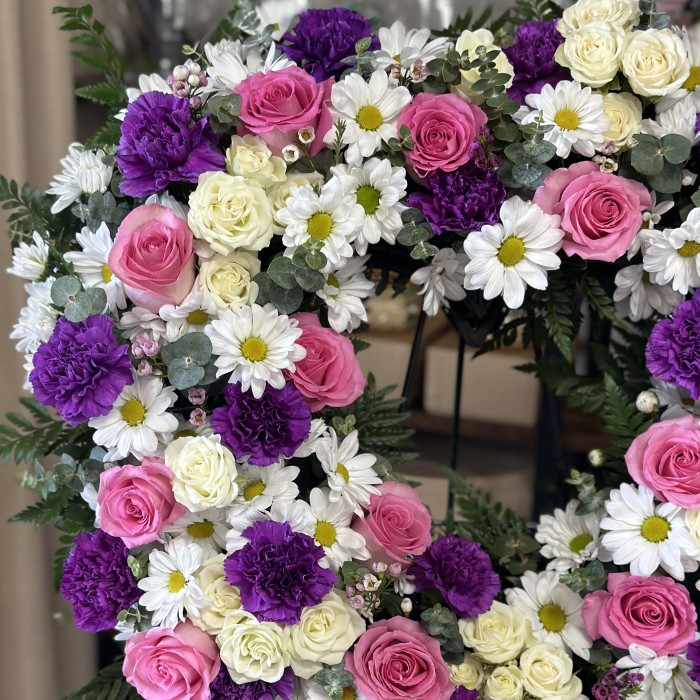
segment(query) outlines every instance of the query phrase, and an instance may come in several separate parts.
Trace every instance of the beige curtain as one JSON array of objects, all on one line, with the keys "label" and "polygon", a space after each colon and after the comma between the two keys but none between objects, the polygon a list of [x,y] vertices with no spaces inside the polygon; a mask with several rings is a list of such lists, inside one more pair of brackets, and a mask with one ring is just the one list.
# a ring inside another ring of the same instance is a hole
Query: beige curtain
[{"label": "beige curtain", "polygon": [[[94,674],[95,660],[94,641],[91,635],[74,630],[68,605],[52,593],[52,557],[54,546],[51,533],[28,525],[7,523],[7,519],[35,499],[17,486],[17,478],[22,470],[13,464],[0,464],[0,616],[4,631],[0,638],[0,697],[15,700],[57,700],[82,685]],[[72,96],[72,73],[67,36],[58,30],[59,22],[51,13],[54,0],[0,0],[0,63],[3,67],[3,97],[0,101],[0,174],[45,188],[74,136],[74,104]],[[0,413],[13,409],[21,389],[23,373],[21,358],[7,337],[25,299],[21,281],[4,274],[10,259],[10,245],[0,236],[0,387]]]}]

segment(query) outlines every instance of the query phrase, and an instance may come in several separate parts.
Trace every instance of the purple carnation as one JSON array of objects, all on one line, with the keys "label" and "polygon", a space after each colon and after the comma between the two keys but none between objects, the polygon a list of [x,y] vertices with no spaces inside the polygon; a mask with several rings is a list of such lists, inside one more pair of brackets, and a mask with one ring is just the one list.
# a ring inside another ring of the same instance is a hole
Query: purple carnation
[{"label": "purple carnation", "polygon": [[687,658],[692,664],[692,668],[687,672],[691,679],[700,684],[700,640],[692,642],[688,645],[687,654]]},{"label": "purple carnation", "polygon": [[[371,25],[359,12],[337,7],[330,9],[313,9],[302,12],[297,23],[291,32],[287,32],[282,39],[287,42],[280,47],[289,58],[293,60],[315,78],[318,83],[330,77],[339,77],[341,73],[354,65],[352,62],[343,62],[342,59],[356,54],[355,45],[359,40],[371,35]],[[378,38],[373,37],[370,49],[375,50],[379,48]]]},{"label": "purple carnation", "polygon": [[491,560],[478,544],[450,534],[440,538],[433,543],[424,554],[415,557],[408,573],[415,577],[415,583],[417,592],[440,591],[448,607],[457,615],[462,618],[472,617],[485,612],[490,608],[494,598],[500,589],[499,577],[493,570]]},{"label": "purple carnation", "polygon": [[468,165],[451,172],[438,172],[426,178],[425,183],[431,193],[412,193],[408,198],[409,206],[420,209],[436,233],[453,232],[468,232],[480,230],[485,224],[494,224],[498,222],[500,208],[506,198],[506,191],[495,171],[483,170]]},{"label": "purple carnation", "polygon": [[61,586],[61,595],[72,603],[76,626],[84,631],[97,632],[112,629],[116,626],[118,613],[137,603],[142,593],[139,588],[127,563],[128,550],[122,540],[112,536],[99,529],[93,532],[86,532],[77,536],[74,541],[74,546],[64,564]]},{"label": "purple carnation", "polygon": [[274,683],[268,683],[260,680],[242,684],[236,683],[231,677],[226,667],[222,665],[219,673],[210,686],[211,700],[277,700],[278,696],[283,700],[290,700],[294,690],[294,676],[290,667],[286,668],[281,679]]},{"label": "purple carnation", "polygon": [[471,690],[466,688],[460,685],[454,692],[449,700],[478,700],[479,694],[477,690]]},{"label": "purple carnation", "polygon": [[118,343],[114,337],[112,320],[104,315],[94,315],[79,323],[70,322],[63,317],[59,319],[50,339],[39,347],[33,358],[33,369],[29,376],[36,398],[44,405],[54,406],[60,415],[72,426],[109,413],[125,385],[133,383],[133,378],[127,345]]},{"label": "purple carnation", "polygon": [[653,376],[671,384],[687,388],[694,400],[700,399],[700,291],[697,291],[692,299],[681,303],[671,317],[659,321],[653,329],[646,347],[646,359],[647,367]]},{"label": "purple carnation", "polygon": [[555,85],[560,81],[570,79],[569,71],[554,61],[554,55],[558,46],[564,42],[564,37],[556,30],[557,19],[545,22],[526,22],[519,27],[515,35],[515,43],[511,46],[502,48],[514,70],[514,81],[508,92],[509,98],[523,103],[528,94],[539,94],[545,85]]},{"label": "purple carnation", "polygon": [[215,409],[211,417],[211,424],[214,431],[221,436],[222,443],[229,448],[238,460],[247,457],[250,464],[258,466],[267,466],[279,461],[281,457],[291,458],[309,434],[311,422],[311,409],[292,382],[287,382],[281,390],[267,386],[262,396],[256,400],[251,391],[243,392],[239,383],[228,384],[224,390],[226,406]]},{"label": "purple carnation", "polygon": [[241,535],[250,540],[243,548],[228,556],[223,564],[228,582],[239,587],[243,608],[262,621],[269,621],[292,625],[298,623],[304,608],[317,605],[332,588],[336,578],[331,570],[321,567],[318,562],[325,556],[322,547],[318,546],[312,537],[302,533],[293,532],[288,522],[259,521],[245,529]]},{"label": "purple carnation", "polygon": [[144,93],[128,106],[122,126],[116,161],[124,177],[119,187],[123,193],[135,197],[145,197],[166,189],[171,182],[180,181],[197,182],[199,175],[205,172],[224,170],[226,160],[214,143],[215,136],[208,126],[208,117],[193,123],[188,99],[155,91]]}]

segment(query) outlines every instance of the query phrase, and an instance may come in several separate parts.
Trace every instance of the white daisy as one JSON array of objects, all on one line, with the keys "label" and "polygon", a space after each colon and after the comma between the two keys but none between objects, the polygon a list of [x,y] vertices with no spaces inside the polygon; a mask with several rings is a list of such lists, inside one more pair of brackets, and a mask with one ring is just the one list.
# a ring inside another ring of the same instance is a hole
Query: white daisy
[{"label": "white daisy", "polygon": [[465,289],[482,289],[486,300],[502,295],[507,306],[512,309],[520,308],[527,285],[537,289],[547,289],[547,271],[559,269],[561,261],[556,254],[560,247],[565,233],[559,228],[561,217],[544,213],[537,204],[524,201],[518,197],[512,197],[504,202],[500,210],[500,224],[486,225],[479,231],[470,233],[465,240],[464,249],[470,259],[465,269]]},{"label": "white daisy", "polygon": [[271,520],[270,515],[267,511],[262,511],[244,506],[234,507],[229,510],[228,519],[231,526],[226,535],[226,552],[229,554],[239,550],[249,542],[248,538],[243,537],[242,533],[255,522]]},{"label": "white daisy", "polygon": [[622,268],[615,277],[616,288],[613,296],[614,302],[622,303],[621,317],[627,316],[634,322],[649,318],[656,312],[665,316],[670,315],[683,300],[684,296],[678,292],[673,290],[670,285],[658,285],[651,282],[650,275],[641,264]]},{"label": "white daisy", "polygon": [[687,389],[666,383],[651,376],[651,383],[660,405],[667,407],[660,417],[661,420],[686,417],[689,414],[700,417],[700,401],[695,401],[690,397],[690,393]]},{"label": "white daisy", "polygon": [[401,21],[396,21],[389,27],[382,27],[377,31],[381,49],[375,52],[374,59],[375,65],[384,69],[398,67],[407,72],[415,62],[420,61],[425,64],[437,58],[443,57],[449,49],[449,39],[442,37],[430,40],[431,33],[430,29],[412,29],[407,31],[405,26]]},{"label": "white daisy", "polygon": [[[352,73],[333,85],[331,93],[331,114],[335,123],[342,120],[345,124],[342,143],[348,145],[345,157],[349,165],[359,165],[363,159],[371,156],[380,148],[383,141],[398,137],[397,123],[402,110],[412,99],[407,87],[390,87],[387,74],[382,68],[372,73],[368,83],[359,73]],[[336,137],[337,125],[324,136],[324,141],[328,144],[332,144]]]},{"label": "white daisy", "polygon": [[470,259],[463,253],[457,253],[451,248],[442,248],[432,259],[429,265],[421,267],[412,274],[410,280],[412,284],[422,287],[417,292],[423,298],[423,310],[430,316],[436,316],[441,307],[449,310],[449,301],[458,301],[465,298],[466,292],[464,288],[465,268]]},{"label": "white daisy", "polygon": [[79,199],[82,194],[90,195],[96,192],[105,193],[112,179],[113,167],[102,162],[105,156],[104,150],[98,149],[93,151],[87,150],[79,143],[72,143],[68,149],[68,154],[60,161],[63,171],[52,180],[46,192],[47,194],[56,195],[58,198],[51,207],[51,213],[57,214]]},{"label": "white daisy", "polygon": [[[172,94],[172,89],[168,84],[166,80],[156,73],[150,74],[141,74],[138,79],[138,88],[126,88],[126,93],[129,104],[133,102],[140,97],[143,93],[150,92],[159,92],[167,94]],[[126,115],[127,109],[123,107],[115,116],[116,120],[123,121]]]},{"label": "white daisy", "polygon": [[553,570],[539,573],[528,571],[521,578],[521,588],[512,588],[505,591],[507,603],[519,609],[530,620],[533,634],[539,641],[550,643],[564,650],[572,652],[584,659],[589,659],[592,641],[585,629],[581,613],[583,604],[581,597],[559,581],[559,574]]},{"label": "white daisy", "polygon": [[650,194],[650,206],[643,214],[643,227],[635,236],[627,252],[627,259],[630,260],[641,250],[643,254],[649,245],[651,233],[649,232],[656,228],[660,222],[662,215],[672,209],[675,205],[673,199],[670,200],[657,202],[657,192],[651,189]]},{"label": "white daisy", "polygon": [[362,227],[354,242],[355,249],[360,256],[367,252],[368,245],[377,243],[382,239],[393,245],[397,234],[403,226],[401,215],[406,208],[400,201],[406,194],[406,169],[392,166],[389,161],[372,158],[360,166],[339,165],[331,168],[331,172],[341,180],[345,192],[354,194],[358,203],[363,208],[364,216]]},{"label": "white daisy", "polygon": [[375,283],[368,279],[366,275],[366,265],[370,255],[352,257],[341,267],[327,276],[326,284],[315,293],[325,302],[328,312],[328,320],[331,327],[338,333],[351,332],[362,323],[368,320],[365,305],[362,300],[373,296],[375,291]]},{"label": "white daisy", "polygon": [[362,506],[368,504],[372,495],[380,493],[375,486],[383,482],[373,467],[376,461],[376,456],[368,454],[358,454],[359,448],[358,431],[353,431],[339,444],[335,429],[329,428],[329,437],[319,439],[316,454],[327,477],[330,490],[329,500],[334,503],[345,501],[359,516],[363,515]]},{"label": "white daisy", "polygon": [[282,500],[294,500],[300,493],[295,481],[300,472],[299,468],[295,466],[287,466],[281,463],[276,463],[265,467],[257,467],[250,465],[241,465],[240,470],[242,481],[238,495],[229,513],[229,522],[234,525],[241,511],[250,509],[261,511],[269,509],[276,502]]},{"label": "white daisy", "polygon": [[169,386],[163,386],[163,381],[156,377],[142,377],[134,374],[134,384],[125,387],[109,414],[91,419],[88,426],[97,429],[93,436],[96,444],[106,447],[109,451],[106,459],[115,460],[126,459],[130,454],[140,459],[147,455],[154,455],[163,450],[163,445],[170,442],[178,425],[177,418],[167,410],[176,403],[177,397],[175,390]]},{"label": "white daisy", "polygon": [[155,341],[153,342],[159,342],[166,332],[166,322],[156,313],[142,307],[135,306],[129,311],[124,312],[117,320],[117,326],[122,332],[122,337],[131,340],[143,334],[147,335]]},{"label": "white daisy", "polygon": [[172,538],[180,540],[188,544],[194,543],[202,549],[204,559],[216,556],[225,550],[228,527],[226,523],[227,510],[220,508],[212,508],[196,513],[189,512],[173,523],[161,530],[161,535],[168,535]]},{"label": "white daisy", "polygon": [[19,318],[10,334],[10,338],[18,341],[15,346],[19,352],[26,354],[33,355],[41,343],[48,341],[54,330],[58,316],[57,310],[53,307],[50,291],[55,278],[51,277],[43,282],[32,282],[25,285],[25,290],[28,296],[27,305],[20,310]]},{"label": "white daisy", "polygon": [[201,290],[197,289],[196,283],[193,289],[180,305],[164,305],[159,312],[159,316],[165,323],[165,339],[171,343],[176,341],[188,333],[195,332],[203,332],[212,320],[218,317],[216,304]]},{"label": "white daisy", "polygon": [[297,458],[307,457],[315,453],[320,439],[328,437],[328,427],[322,418],[313,418],[311,422],[310,430],[309,434],[294,454],[293,457]]},{"label": "white daisy", "polygon": [[127,304],[123,283],[112,273],[108,266],[108,255],[114,244],[109,229],[103,222],[94,233],[86,226],[76,236],[76,240],[82,248],[82,252],[76,251],[66,253],[64,258],[73,264],[76,272],[85,288],[99,287],[105,291],[108,305],[111,311],[125,308]]},{"label": "white daisy", "polygon": [[14,248],[12,255],[12,266],[6,270],[8,273],[27,280],[36,281],[40,279],[45,273],[50,250],[45,238],[35,230],[32,235],[33,244],[26,242],[21,242],[18,246]]},{"label": "white daisy", "polygon": [[637,487],[622,483],[619,489],[613,489],[605,505],[608,515],[601,522],[601,528],[608,531],[603,535],[602,544],[611,553],[613,562],[621,566],[629,565],[631,575],[650,576],[660,567],[678,580],[683,580],[686,572],[697,571],[700,551],[687,529],[683,509],[670,503],[655,505],[652,491],[641,485]]},{"label": "white daisy", "polygon": [[604,134],[609,129],[609,120],[603,110],[603,96],[594,92],[590,87],[583,87],[577,81],[561,81],[555,86],[545,85],[540,94],[531,94],[526,97],[526,104],[534,110],[522,119],[522,123],[534,123],[541,116],[545,125],[552,125],[552,129],[544,134],[544,139],[556,144],[558,156],[564,158],[569,156],[572,150],[591,159],[595,154],[596,146],[601,147],[605,142]]},{"label": "white daisy", "polygon": [[199,611],[211,602],[204,594],[197,582],[195,575],[203,560],[203,550],[196,544],[188,544],[179,539],[170,541],[165,547],[165,551],[155,549],[149,554],[148,575],[138,582],[138,586],[144,592],[138,603],[152,613],[152,625],[173,628],[187,616],[197,619],[201,616]]},{"label": "white daisy", "polygon": [[215,362],[217,369],[217,377],[230,373],[229,383],[240,382],[243,391],[251,390],[255,398],[261,398],[267,384],[279,389],[283,388],[285,381],[283,370],[295,371],[294,363],[306,357],[306,350],[295,342],[303,334],[295,319],[279,314],[272,304],[261,306],[255,305],[220,311],[218,318],[205,327],[205,331],[212,341],[213,353],[218,356]]},{"label": "white daisy", "polygon": [[671,134],[682,135],[692,143],[696,143],[698,139],[695,129],[696,121],[696,108],[692,97],[688,96],[662,111],[657,104],[655,120],[647,119],[642,120],[642,133],[652,135],[658,138]]},{"label": "white daisy", "polygon": [[318,242],[320,252],[326,256],[327,264],[320,270],[325,273],[338,268],[353,256],[353,249],[351,245],[363,227],[366,211],[358,204],[355,196],[344,191],[341,180],[337,177],[333,177],[317,192],[311,187],[292,188],[292,193],[286,200],[285,207],[279,211],[277,217],[286,227],[283,236],[283,243],[287,248],[284,255],[291,257],[297,248],[312,239]]}]

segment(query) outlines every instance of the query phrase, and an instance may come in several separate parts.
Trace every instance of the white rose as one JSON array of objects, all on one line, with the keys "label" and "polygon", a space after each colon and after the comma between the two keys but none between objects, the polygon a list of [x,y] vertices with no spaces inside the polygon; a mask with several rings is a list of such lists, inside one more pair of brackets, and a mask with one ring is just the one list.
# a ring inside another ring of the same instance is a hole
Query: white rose
[{"label": "white rose", "polygon": [[472,618],[459,620],[459,630],[466,647],[473,649],[477,657],[487,663],[501,663],[512,660],[518,656],[524,647],[535,643],[531,628],[531,624],[519,609],[494,600],[489,611]]},{"label": "white rose", "polygon": [[285,179],[286,167],[283,159],[273,155],[265,143],[258,137],[249,134],[242,137],[238,136],[232,136],[231,145],[226,152],[226,165],[228,173],[235,176],[241,176],[259,183],[262,187],[266,188]]},{"label": "white rose", "polygon": [[215,255],[211,258],[201,262],[196,285],[218,308],[236,308],[254,303],[259,291],[257,283],[253,282],[252,278],[260,272],[261,266],[259,261],[254,254],[243,251],[239,251],[231,255]]},{"label": "white rose", "polygon": [[644,31],[633,32],[628,37],[622,60],[622,71],[627,78],[633,91],[637,94],[650,97],[664,96],[680,88],[690,75],[690,64],[687,53],[679,36],[669,29],[648,29]]},{"label": "white rose", "polygon": [[471,690],[478,689],[482,683],[484,678],[484,670],[481,661],[473,654],[466,653],[462,662],[458,665],[450,665],[450,680],[457,686],[461,686]]},{"label": "white rose", "polygon": [[523,686],[528,693],[536,698],[551,700],[577,700],[581,696],[582,688],[581,680],[573,674],[573,662],[567,653],[549,643],[542,643],[534,646],[524,652],[520,659],[520,666],[523,676]]},{"label": "white rose", "polygon": [[608,22],[597,22],[573,31],[556,50],[555,59],[559,64],[570,69],[573,79],[594,87],[600,87],[611,81],[617,73],[620,67],[622,54],[626,43],[626,34],[620,27]]},{"label": "white rose", "polygon": [[270,683],[274,683],[280,680],[290,659],[284,648],[282,626],[272,622],[258,622],[253,615],[243,612],[233,612],[227,616],[222,631],[216,636],[216,642],[219,647],[222,661],[226,666],[233,680],[240,684],[260,680]]},{"label": "white rose", "polygon": [[685,522],[691,536],[698,544],[700,547],[700,509],[685,510]]},{"label": "white rose", "polygon": [[164,456],[165,464],[173,471],[173,492],[176,500],[193,512],[198,512],[211,507],[225,507],[230,505],[238,494],[237,473],[235,458],[229,449],[221,445],[219,436],[190,436],[177,439],[166,448]]},{"label": "white rose", "polygon": [[609,93],[603,96],[603,112],[609,119],[610,125],[604,136],[606,143],[613,142],[618,150],[627,145],[634,135],[641,133],[642,123],[642,106],[640,100],[632,94],[626,93]]},{"label": "white rose", "polygon": [[277,214],[286,207],[286,200],[291,195],[291,191],[294,187],[317,186],[321,186],[324,181],[323,175],[317,172],[309,173],[301,173],[295,172],[288,175],[284,181],[273,184],[268,191],[268,196],[273,210],[274,232],[278,234],[283,234],[287,226],[278,220]]},{"label": "white rose", "polygon": [[204,562],[196,575],[196,582],[210,601],[210,605],[200,610],[201,615],[200,619],[192,619],[193,625],[212,635],[218,635],[223,629],[224,623],[228,613],[241,609],[240,593],[238,588],[230,585],[226,579],[223,563],[226,555],[222,554],[211,558]]},{"label": "white rose", "polygon": [[[504,52],[494,44],[494,35],[488,30],[483,28],[475,31],[465,30],[456,42],[455,49],[460,54],[467,50],[470,60],[477,57],[476,49],[481,46],[485,47],[487,51],[498,50],[499,54],[495,60],[496,69],[500,72],[511,76],[510,80],[506,83],[506,87],[511,87],[513,80],[514,70]],[[467,70],[461,71],[462,79],[461,84],[455,89],[472,101],[477,100],[477,102],[483,101],[483,95],[472,90],[471,86],[481,77],[478,68]]]},{"label": "white rose", "polygon": [[258,251],[268,246],[273,235],[272,224],[272,208],[265,190],[255,182],[239,176],[233,176],[223,172],[208,172],[200,175],[196,190],[190,195],[188,221],[195,236],[208,242],[214,252],[225,255],[241,248]]},{"label": "white rose", "polygon": [[332,665],[340,663],[345,653],[365,630],[366,625],[359,613],[350,606],[346,598],[333,589],[318,605],[306,608],[303,612],[299,623],[285,628],[286,636],[286,649],[291,657],[291,666],[296,675],[305,679],[310,678],[322,669],[324,664]]},{"label": "white rose", "polygon": [[485,700],[521,700],[523,696],[523,675],[520,669],[515,665],[499,666],[493,670],[487,679],[485,684],[481,692],[481,697]]},{"label": "white rose", "polygon": [[626,31],[637,25],[641,14],[638,0],[579,0],[571,6],[564,10],[562,17],[557,26],[557,30],[566,38],[574,31],[594,22],[609,22],[614,24]]}]

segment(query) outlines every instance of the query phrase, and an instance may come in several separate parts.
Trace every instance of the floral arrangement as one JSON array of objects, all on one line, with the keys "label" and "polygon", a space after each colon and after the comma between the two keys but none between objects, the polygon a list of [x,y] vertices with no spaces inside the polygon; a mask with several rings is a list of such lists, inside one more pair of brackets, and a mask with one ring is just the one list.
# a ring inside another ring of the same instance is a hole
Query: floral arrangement
[{"label": "floral arrangement", "polygon": [[[700,33],[675,27],[646,0],[580,0],[564,11],[545,0],[526,0],[500,19],[468,13],[444,31],[408,30],[399,22],[375,30],[368,19],[349,9],[304,11],[288,31],[260,26],[251,4],[241,1],[202,46],[184,47],[186,59],[167,76],[141,75],[138,89],[125,87],[126,64],[89,8],[57,8],[86,62],[105,73],[102,82],[80,88],[77,95],[108,106],[110,118],[86,144],[73,144],[45,194],[0,178],[0,199],[9,215],[14,274],[26,280],[28,302],[11,334],[26,359],[28,397],[0,430],[0,457],[34,465],[22,481],[41,498],[14,520],[54,525],[64,534],[56,562],[57,583],[81,630],[116,632],[125,652],[72,700],[143,698],[147,700],[471,700],[700,698],[696,583],[700,557],[700,296],[700,199],[696,193]],[[410,457],[403,405],[362,374],[355,355],[365,344],[352,333],[366,325],[365,301],[388,285],[419,288],[425,314],[444,313],[480,352],[519,342],[534,347],[536,361],[525,368],[574,405],[603,417],[611,441],[589,455],[590,473],[572,471],[567,481],[576,497],[532,526],[452,474],[458,517],[438,524],[396,468]],[[582,373],[573,348],[586,316],[590,367]]]}]

